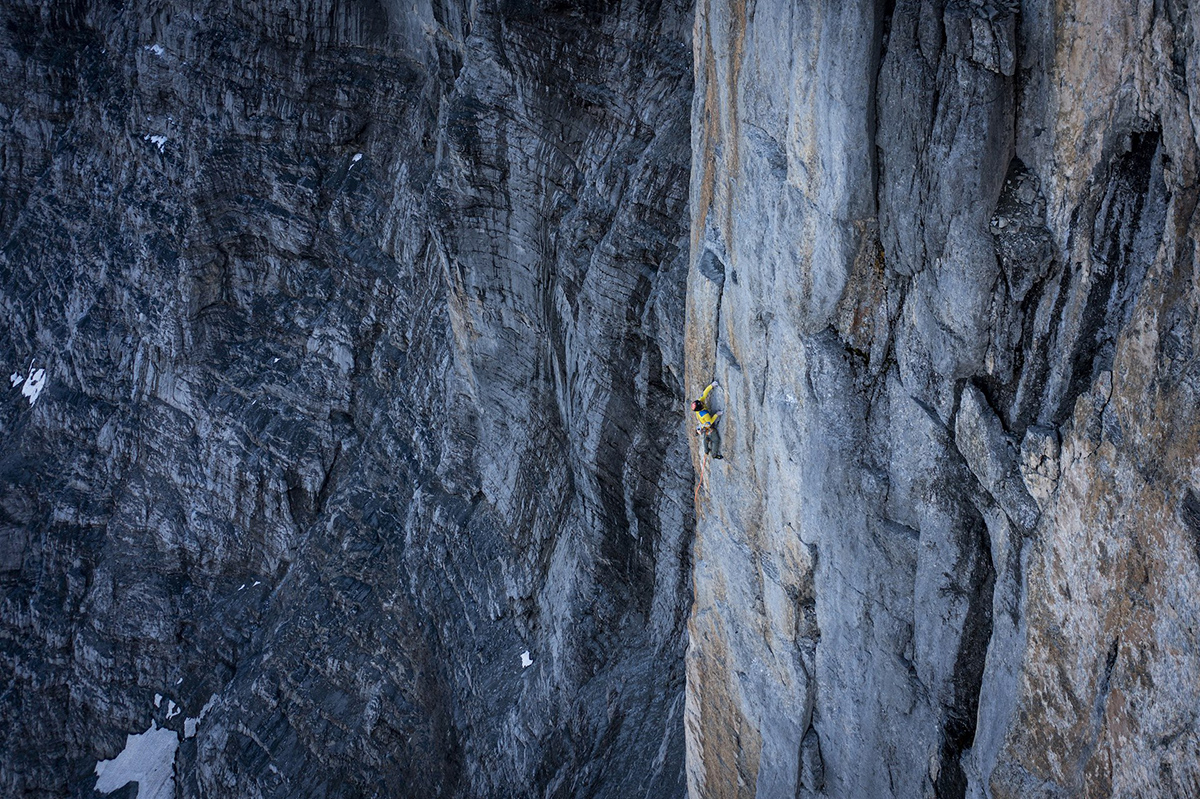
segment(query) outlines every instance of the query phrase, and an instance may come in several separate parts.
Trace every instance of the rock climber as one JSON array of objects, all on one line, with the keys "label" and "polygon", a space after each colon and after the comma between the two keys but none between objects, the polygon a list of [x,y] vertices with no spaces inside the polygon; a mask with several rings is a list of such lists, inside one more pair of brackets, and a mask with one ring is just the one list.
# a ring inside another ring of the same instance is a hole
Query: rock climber
[{"label": "rock climber", "polygon": [[695,413],[697,421],[697,432],[703,436],[705,454],[710,454],[715,459],[721,459],[720,448],[720,438],[715,426],[723,411],[712,411],[706,402],[713,388],[719,386],[718,381],[714,380],[705,389],[699,398],[692,401],[691,408]]}]

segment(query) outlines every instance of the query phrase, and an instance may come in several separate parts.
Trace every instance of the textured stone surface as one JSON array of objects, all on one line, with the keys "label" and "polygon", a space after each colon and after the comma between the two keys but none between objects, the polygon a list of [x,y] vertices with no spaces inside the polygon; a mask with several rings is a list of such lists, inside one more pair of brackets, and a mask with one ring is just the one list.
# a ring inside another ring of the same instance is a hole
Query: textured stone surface
[{"label": "textured stone surface", "polygon": [[1179,3],[905,1],[796,4],[699,0],[694,45],[697,89],[693,110],[692,250],[685,343],[689,392],[719,377],[726,461],[697,465],[708,477],[699,497],[688,665],[688,784],[694,796],[1186,796],[1200,790],[1200,740],[1195,729],[1200,655],[1194,624],[1200,580],[1197,485],[1195,211],[1197,170],[1195,14]]},{"label": "textured stone surface", "polygon": [[[174,781],[181,797],[485,796],[924,797],[1192,796],[1199,793],[1200,383],[1196,219],[1200,116],[1198,17],[1181,0],[915,0],[634,2],[204,3],[10,2],[0,12],[0,356],[10,377],[0,419],[0,794],[92,797],[97,767],[146,729],[177,740]],[[702,460],[683,403],[715,377],[724,460]]]},{"label": "textured stone surface", "polygon": [[0,13],[0,310],[0,359],[11,372],[45,368],[46,386],[34,405],[14,385],[0,404],[0,795],[91,796],[95,766],[153,723],[180,733],[176,783],[182,796],[675,796],[683,794],[683,676],[692,477],[681,423],[691,8],[655,2],[589,7],[533,2],[7,3]]}]

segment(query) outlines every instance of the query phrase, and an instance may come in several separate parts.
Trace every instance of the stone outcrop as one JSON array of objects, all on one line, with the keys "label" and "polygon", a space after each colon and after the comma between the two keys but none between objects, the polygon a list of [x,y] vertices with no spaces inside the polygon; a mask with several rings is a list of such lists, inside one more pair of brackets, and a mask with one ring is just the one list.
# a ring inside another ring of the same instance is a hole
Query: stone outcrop
[{"label": "stone outcrop", "polygon": [[[172,729],[178,736],[174,787],[183,796],[677,796],[683,794],[683,680],[692,476],[681,420],[690,84],[690,7],[653,2],[589,9],[561,3],[216,3],[6,3],[0,14],[0,231],[0,355],[16,381],[0,406],[0,795],[91,796],[97,761],[114,759],[131,734]],[[40,396],[22,395],[31,366],[45,371]]]},{"label": "stone outcrop", "polygon": [[[0,788],[2,796],[361,797],[959,797],[1192,796],[1200,793],[1200,424],[1197,236],[1200,22],[1183,0],[1026,0],[559,2],[551,0],[123,3],[13,1],[0,8],[0,350],[9,378],[0,417]],[[723,460],[703,458],[684,403],[716,377]]]},{"label": "stone outcrop", "polygon": [[699,0],[697,9],[687,361],[689,392],[720,378],[726,460],[696,465],[707,474],[698,505],[688,666],[688,782],[691,796],[1186,796],[1198,790],[1198,601],[1197,303],[1195,224],[1197,167],[1195,14],[1179,3],[909,1],[790,4]]}]

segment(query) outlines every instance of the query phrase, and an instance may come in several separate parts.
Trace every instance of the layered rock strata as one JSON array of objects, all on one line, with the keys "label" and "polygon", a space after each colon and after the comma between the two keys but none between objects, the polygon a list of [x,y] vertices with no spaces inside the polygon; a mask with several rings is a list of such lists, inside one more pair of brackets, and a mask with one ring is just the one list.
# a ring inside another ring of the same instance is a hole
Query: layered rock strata
[{"label": "layered rock strata", "polygon": [[[0,13],[0,290],[9,391],[0,407],[0,792],[17,796],[90,796],[132,776],[180,796],[679,796],[854,797],[1192,796],[1200,790],[1196,609],[1200,572],[1196,327],[1197,21],[1185,4],[950,0],[584,4],[513,2],[387,4],[314,1],[297,4],[9,3]],[[714,376],[725,459],[703,460],[682,408]]]},{"label": "layered rock strata", "polygon": [[182,796],[677,796],[683,793],[683,676],[692,474],[681,427],[691,18],[689,7],[653,2],[583,8],[561,3],[198,3],[8,2],[0,13],[0,309],[0,357],[14,375],[0,410],[0,795],[29,797],[90,796],[97,768],[146,730],[177,735],[171,790]]}]

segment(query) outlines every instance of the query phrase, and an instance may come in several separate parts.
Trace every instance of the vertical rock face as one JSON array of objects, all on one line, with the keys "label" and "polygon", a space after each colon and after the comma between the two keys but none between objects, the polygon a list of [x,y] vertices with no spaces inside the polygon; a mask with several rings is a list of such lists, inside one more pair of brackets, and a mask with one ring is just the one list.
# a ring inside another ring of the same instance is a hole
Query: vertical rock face
[{"label": "vertical rock face", "polygon": [[6,796],[91,796],[97,760],[115,758],[129,734],[165,727],[178,735],[173,785],[184,796],[670,796],[683,794],[683,678],[692,474],[681,426],[692,10],[659,2],[587,5],[530,2],[316,3],[8,3],[0,13],[0,176],[0,353],[13,377],[0,409],[0,793]]},{"label": "vertical rock face", "polygon": [[1186,796],[1200,789],[1198,707],[1200,539],[1196,244],[1197,150],[1196,15],[1181,3],[914,2],[794,4],[699,0],[695,33],[691,250],[685,347],[689,393],[718,377],[724,461],[694,461],[706,478],[699,495],[687,691],[688,781],[691,796]]},{"label": "vertical rock face", "polygon": [[[10,2],[0,12],[0,354],[10,375],[0,419],[0,794],[88,797],[132,780],[186,797],[482,796],[943,797],[1191,796],[1200,792],[1200,643],[1193,620],[1200,609],[1200,287],[1196,275],[1198,21],[1184,2],[905,0],[827,2],[567,3],[530,1],[126,4]],[[715,377],[724,460],[691,451],[679,409]]]}]

